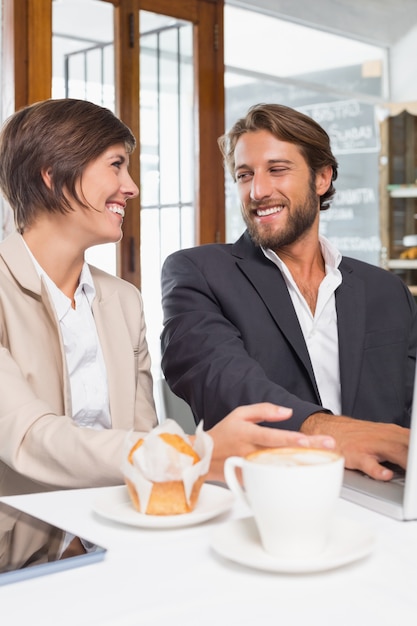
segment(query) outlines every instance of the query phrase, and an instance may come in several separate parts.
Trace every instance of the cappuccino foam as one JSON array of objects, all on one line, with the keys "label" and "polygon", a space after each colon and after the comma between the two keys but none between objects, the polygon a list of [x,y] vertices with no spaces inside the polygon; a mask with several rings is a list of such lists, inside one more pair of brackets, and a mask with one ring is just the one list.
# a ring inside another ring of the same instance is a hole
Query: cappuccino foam
[{"label": "cappuccino foam", "polygon": [[272,465],[284,467],[316,465],[320,464],[333,462],[339,458],[338,454],[326,451],[309,449],[294,449],[282,448],[284,449],[263,450],[248,455],[247,460],[255,463],[267,465]]}]

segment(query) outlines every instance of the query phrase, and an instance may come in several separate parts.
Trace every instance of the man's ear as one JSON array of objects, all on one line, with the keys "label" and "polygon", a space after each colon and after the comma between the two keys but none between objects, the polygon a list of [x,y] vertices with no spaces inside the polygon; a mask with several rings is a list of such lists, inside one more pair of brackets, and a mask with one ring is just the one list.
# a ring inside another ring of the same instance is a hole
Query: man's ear
[{"label": "man's ear", "polygon": [[330,165],[323,168],[323,169],[316,173],[316,191],[317,195],[322,196],[329,188],[331,184],[332,180],[333,170]]},{"label": "man's ear", "polygon": [[52,168],[47,168],[49,169],[43,170],[41,171],[41,175],[44,182],[46,186],[50,189],[52,189]]}]

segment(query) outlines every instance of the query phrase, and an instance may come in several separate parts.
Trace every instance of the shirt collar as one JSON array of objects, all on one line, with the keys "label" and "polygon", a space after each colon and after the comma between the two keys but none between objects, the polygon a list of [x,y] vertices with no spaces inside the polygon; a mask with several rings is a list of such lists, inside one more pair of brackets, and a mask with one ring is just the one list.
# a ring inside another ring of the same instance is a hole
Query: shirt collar
[{"label": "shirt collar", "polygon": [[[328,239],[321,235],[319,235],[319,241],[326,268],[326,272],[337,269],[342,259],[342,255],[339,251]],[[265,256],[276,263],[282,270],[284,263],[280,258],[273,250],[261,247],[262,250]]]},{"label": "shirt collar", "polygon": [[89,302],[91,307],[93,301],[96,294],[95,286],[93,280],[90,269],[89,265],[85,262],[84,262],[80,276],[79,282],[79,286],[76,291],[79,292],[79,290],[83,290]]},{"label": "shirt collar", "polygon": [[319,240],[323,256],[325,263],[325,265],[332,269],[337,269],[342,259],[342,255],[338,249],[325,237],[319,234]]},{"label": "shirt collar", "polygon": [[[44,279],[55,307],[58,318],[61,320],[68,310],[71,305],[71,301],[57,286],[52,280],[36,259],[22,236],[23,242],[38,274],[40,278]],[[77,289],[74,295],[75,299],[84,293],[91,307],[96,293],[96,291],[90,269],[88,264],[84,262],[81,272]]]}]

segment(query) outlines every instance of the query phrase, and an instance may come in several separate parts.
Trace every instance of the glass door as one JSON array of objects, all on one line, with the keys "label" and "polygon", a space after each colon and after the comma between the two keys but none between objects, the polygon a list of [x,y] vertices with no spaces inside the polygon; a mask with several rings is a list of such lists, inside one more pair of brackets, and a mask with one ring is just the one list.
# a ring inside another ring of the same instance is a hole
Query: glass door
[{"label": "glass door", "polygon": [[140,187],[140,198],[131,201],[124,222],[124,235],[120,244],[95,247],[87,252],[88,261],[137,285],[142,290],[148,329],[148,338],[155,378],[159,377],[160,346],[159,337],[162,327],[160,276],[162,264],[167,255],[175,250],[197,244],[224,240],[224,174],[216,139],[224,130],[223,0],[190,0],[186,3],[179,0],[90,0],[60,0],[53,2],[53,62],[52,97],[72,97],[91,100],[114,111],[132,130],[138,141],[138,147],[131,158],[131,174]]},{"label": "glass door", "polygon": [[159,377],[159,338],[162,326],[160,275],[163,262],[168,254],[180,248],[193,246],[196,242],[195,214],[194,127],[193,103],[194,83],[193,50],[193,28],[190,22],[179,20],[163,15],[140,11],[140,138],[141,226],[141,288],[145,305],[145,314],[148,321],[148,341],[152,356],[155,377]]},{"label": "glass door", "polygon": [[[115,97],[114,62],[114,9],[111,3],[94,0],[62,0],[53,3],[52,22],[52,56],[53,60],[52,85],[52,98],[74,98],[88,100],[115,111],[116,107]],[[112,274],[117,274],[117,249],[115,244],[104,244],[87,250],[86,258],[89,262]],[[80,21],[80,12],[84,17]]]}]

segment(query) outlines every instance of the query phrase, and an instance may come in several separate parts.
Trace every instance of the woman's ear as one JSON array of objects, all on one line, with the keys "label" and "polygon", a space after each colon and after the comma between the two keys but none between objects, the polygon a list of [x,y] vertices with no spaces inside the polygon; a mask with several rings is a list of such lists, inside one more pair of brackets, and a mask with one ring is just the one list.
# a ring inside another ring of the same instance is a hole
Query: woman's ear
[{"label": "woman's ear", "polygon": [[50,189],[52,189],[52,168],[47,168],[49,169],[43,170],[41,171],[41,175],[44,182],[46,186]]}]

